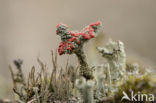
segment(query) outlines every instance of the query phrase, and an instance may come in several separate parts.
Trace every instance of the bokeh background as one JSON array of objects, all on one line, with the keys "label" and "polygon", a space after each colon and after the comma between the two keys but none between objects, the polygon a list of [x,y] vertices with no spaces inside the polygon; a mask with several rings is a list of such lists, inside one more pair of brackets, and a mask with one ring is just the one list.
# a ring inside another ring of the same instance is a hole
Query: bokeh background
[{"label": "bokeh background", "polygon": [[[10,73],[7,65],[12,65],[12,61],[17,58],[22,58],[24,61],[24,73],[27,74],[33,65],[37,65],[36,59],[38,55],[45,62],[46,62],[49,68],[51,67],[51,50],[56,50],[59,44],[60,38],[55,34],[56,29],[56,25],[61,22],[69,25],[72,30],[81,30],[85,26],[89,24],[98,20],[102,21],[103,27],[103,31],[106,36],[110,37],[114,40],[120,40],[124,42],[126,47],[126,51],[129,58],[134,58],[138,60],[142,61],[146,64],[154,67],[156,59],[156,0],[0,0],[0,79],[4,82],[0,84],[0,88],[6,84],[7,84],[10,79]],[[67,57],[66,55],[59,57],[59,62],[62,66],[65,64]],[[73,55],[70,58],[71,63],[75,63],[76,59]],[[85,45],[89,47],[89,44]]]}]

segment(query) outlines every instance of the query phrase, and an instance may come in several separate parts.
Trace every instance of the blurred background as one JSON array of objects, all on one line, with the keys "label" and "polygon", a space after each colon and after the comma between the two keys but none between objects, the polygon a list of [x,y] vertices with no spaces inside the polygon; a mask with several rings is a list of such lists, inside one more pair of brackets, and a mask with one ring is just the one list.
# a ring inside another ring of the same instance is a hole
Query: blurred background
[{"label": "blurred background", "polygon": [[[47,64],[50,69],[51,65],[51,50],[56,50],[58,46],[60,41],[60,37],[56,35],[56,25],[61,22],[66,24],[73,30],[81,30],[85,26],[89,24],[98,20],[102,21],[103,27],[103,31],[106,36],[110,37],[114,40],[120,40],[125,43],[126,51],[128,58],[134,58],[145,63],[146,64],[155,67],[156,55],[155,56],[156,51],[156,0],[0,0],[0,80],[4,82],[0,83],[0,88],[6,85],[10,79],[10,73],[7,65],[13,65],[12,62],[15,59],[20,58],[24,60],[23,69],[24,67],[24,73],[28,74],[32,66],[37,64],[36,59],[38,55]],[[60,65],[64,65],[68,56],[64,55],[59,57],[59,61]],[[70,63],[74,63],[78,60],[74,56],[70,56]],[[89,43],[85,46],[89,48]],[[0,93],[5,92],[1,90]],[[91,50],[90,48],[85,50]]]}]

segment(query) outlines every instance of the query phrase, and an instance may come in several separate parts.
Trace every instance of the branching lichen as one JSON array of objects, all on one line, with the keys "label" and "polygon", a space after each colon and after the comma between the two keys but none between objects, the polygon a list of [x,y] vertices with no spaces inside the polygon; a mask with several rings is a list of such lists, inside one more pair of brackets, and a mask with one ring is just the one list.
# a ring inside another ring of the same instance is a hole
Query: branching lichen
[{"label": "branching lichen", "polygon": [[97,47],[97,49],[107,61],[108,62],[110,67],[111,75],[112,80],[118,80],[123,77],[125,76],[126,70],[126,56],[124,48],[124,46],[123,42],[120,41],[116,42],[115,42],[111,40],[108,40],[110,41],[106,44],[105,48]]},{"label": "branching lichen", "polygon": [[80,75],[86,78],[87,79],[93,79],[93,77],[92,70],[90,69],[86,60],[86,57],[84,53],[83,48],[84,43],[91,39],[95,37],[95,35],[98,31],[100,27],[101,23],[98,21],[95,23],[91,24],[83,29],[82,32],[75,32],[69,31],[68,26],[64,24],[58,24],[57,27],[56,34],[60,36],[62,41],[59,46],[58,51],[60,55],[65,54],[74,54],[72,53],[76,54],[77,57],[79,61],[80,65]]}]

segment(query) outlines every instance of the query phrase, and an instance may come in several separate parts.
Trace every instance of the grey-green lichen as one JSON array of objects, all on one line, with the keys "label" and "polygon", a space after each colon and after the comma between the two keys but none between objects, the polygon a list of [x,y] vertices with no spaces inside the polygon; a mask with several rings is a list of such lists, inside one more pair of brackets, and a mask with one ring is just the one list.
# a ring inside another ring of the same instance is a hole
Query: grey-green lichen
[{"label": "grey-green lichen", "polygon": [[107,61],[109,63],[111,74],[111,78],[114,82],[114,80],[118,80],[126,75],[125,72],[126,74],[126,55],[123,42],[119,41],[116,42],[111,40],[112,39],[110,39],[104,48],[100,47],[97,47],[97,49]]},{"label": "grey-green lichen", "polygon": [[[59,46],[58,51],[60,55],[65,54],[75,54],[78,59],[79,64],[75,70],[73,66],[68,66],[68,61],[65,68],[58,71],[57,54],[55,54],[55,58],[52,51],[52,57],[53,69],[50,75],[49,74],[46,66],[43,62],[38,59],[38,63],[39,63],[41,67],[41,71],[35,76],[35,68],[34,66],[29,74],[28,79],[24,78],[24,75],[22,71],[22,60],[15,60],[14,63],[16,66],[18,71],[15,74],[10,66],[14,88],[14,93],[19,96],[19,101],[25,103],[84,103],[121,103],[122,91],[128,91],[131,87],[134,91],[143,90],[140,92],[155,92],[155,87],[156,83],[150,75],[145,75],[140,65],[136,63],[132,63],[130,64],[126,62],[126,55],[125,50],[124,43],[120,41],[112,41],[111,39],[106,43],[105,47],[97,47],[97,49],[102,56],[106,61],[102,64],[98,64],[92,67],[88,64],[83,47],[85,43],[94,37],[98,33],[100,26],[100,21],[95,23],[91,24],[83,29],[82,32],[75,32],[69,31],[69,27],[65,24],[61,24],[57,25],[57,29],[56,33],[60,36],[62,41]],[[135,87],[137,84],[137,88]]]},{"label": "grey-green lichen", "polygon": [[83,48],[84,43],[85,43],[96,36],[96,34],[99,30],[101,26],[101,24],[98,20],[97,22],[93,23],[86,27],[80,32],[76,32],[70,31],[67,25],[63,24],[58,24],[57,27],[56,34],[60,36],[62,41],[59,46],[58,51],[60,55],[65,54],[75,54],[77,57],[80,64],[80,75],[86,78],[87,79],[93,79],[93,74],[91,69],[90,69],[86,60],[86,57],[84,53]]},{"label": "grey-green lichen", "polygon": [[95,82],[92,80],[87,80],[83,77],[80,78],[75,81],[75,85],[79,90],[83,99],[83,102],[86,103],[94,103],[94,96],[93,98],[94,94],[93,96],[94,92],[94,88]]}]

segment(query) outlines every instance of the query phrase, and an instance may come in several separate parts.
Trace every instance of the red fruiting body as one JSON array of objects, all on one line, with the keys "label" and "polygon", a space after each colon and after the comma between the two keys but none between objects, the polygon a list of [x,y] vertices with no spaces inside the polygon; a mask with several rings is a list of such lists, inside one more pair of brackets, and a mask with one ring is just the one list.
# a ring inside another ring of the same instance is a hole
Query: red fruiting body
[{"label": "red fruiting body", "polygon": [[68,39],[68,42],[64,42],[66,41],[60,43],[58,50],[59,54],[60,55],[64,54],[64,49],[66,49],[70,51],[74,48],[74,45],[71,43],[77,41],[77,38],[75,37],[71,37],[73,38]]},{"label": "red fruiting body", "polygon": [[58,49],[59,55],[62,55],[64,52],[64,44],[65,43],[61,42]]},{"label": "red fruiting body", "polygon": [[60,23],[56,25],[56,29],[57,28],[62,25],[61,24],[61,23]]},{"label": "red fruiting body", "polygon": [[56,34],[58,34],[58,31],[56,29]]},{"label": "red fruiting body", "polygon": [[79,35],[79,33],[75,33],[71,31],[69,31],[72,36],[78,37]]},{"label": "red fruiting body", "polygon": [[81,43],[79,39],[78,44],[80,44]]},{"label": "red fruiting body", "polygon": [[[69,52],[67,53],[72,53],[72,50],[76,48],[78,48],[81,43],[82,38],[83,40],[89,40],[90,40],[90,39],[95,37],[94,32],[94,26],[99,26],[101,24],[100,21],[98,21],[96,22],[92,24],[91,24],[85,28],[83,32],[78,32],[80,33],[70,31],[68,30],[68,26],[63,24],[59,24],[55,27],[57,28],[56,33],[57,34],[59,33],[58,30],[59,27],[64,26],[67,34],[63,34],[64,36],[68,36],[68,35],[72,36],[72,37],[60,43],[58,50],[59,54],[61,55],[65,53],[67,51]],[[81,35],[82,37],[81,39],[80,37]],[[77,46],[72,45],[74,44]]]},{"label": "red fruiting body", "polygon": [[92,26],[97,26],[101,24],[101,22],[99,21],[96,22],[89,25]]}]

